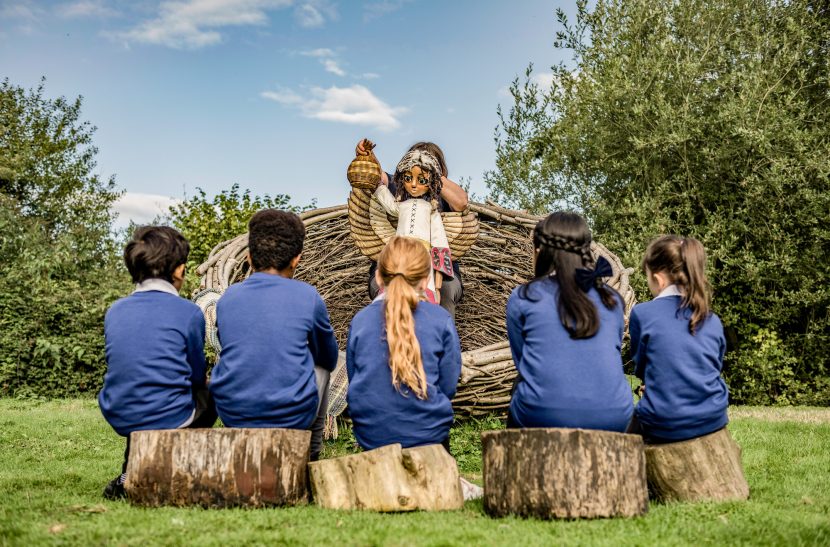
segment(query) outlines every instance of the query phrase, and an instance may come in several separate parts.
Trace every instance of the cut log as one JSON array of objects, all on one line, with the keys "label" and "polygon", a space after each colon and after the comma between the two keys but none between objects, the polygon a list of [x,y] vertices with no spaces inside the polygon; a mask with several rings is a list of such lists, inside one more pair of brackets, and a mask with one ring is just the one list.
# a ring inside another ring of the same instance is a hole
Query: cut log
[{"label": "cut log", "polygon": [[732,438],[727,429],[723,428],[717,432],[694,439],[675,443],[655,445],[646,445],[647,477],[652,497],[661,501],[744,500],[749,497],[749,487],[744,475],[741,460],[741,448]]},{"label": "cut log", "polygon": [[538,429],[512,429],[482,433],[484,493],[484,509],[492,516],[516,515],[541,518],[587,518],[643,515],[649,509],[643,444],[641,436],[603,431],[556,428]]},{"label": "cut log", "polygon": [[412,511],[416,510],[435,511],[460,509],[463,505],[463,497],[456,461],[441,445],[432,445],[403,449],[400,444],[393,444],[362,453],[309,463],[313,499],[323,508],[349,510],[360,509],[388,512]]},{"label": "cut log", "polygon": [[205,507],[295,505],[308,503],[307,473],[310,445],[310,431],[278,429],[217,428],[213,429],[196,429],[141,431],[132,433],[125,488],[129,500],[135,504],[145,506],[171,505],[175,506],[198,505]]}]

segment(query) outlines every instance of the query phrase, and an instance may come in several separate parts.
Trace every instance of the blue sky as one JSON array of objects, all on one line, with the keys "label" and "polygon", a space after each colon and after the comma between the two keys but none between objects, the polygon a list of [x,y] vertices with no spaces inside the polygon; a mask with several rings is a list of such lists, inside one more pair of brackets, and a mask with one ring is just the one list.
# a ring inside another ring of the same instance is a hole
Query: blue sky
[{"label": "blue sky", "polygon": [[494,132],[497,104],[511,105],[506,88],[533,61],[539,81],[549,81],[550,67],[564,55],[553,48],[557,5],[573,12],[571,1],[427,0],[213,0],[133,1],[73,0],[47,2],[0,0],[0,75],[21,86],[32,87],[45,75],[47,96],[84,96],[83,117],[97,126],[98,170],[103,176],[115,175],[118,187],[128,192],[119,206],[120,222],[149,220],[171,199],[182,199],[201,187],[211,196],[237,183],[257,194],[289,193],[294,203],[327,206],[345,202],[349,188],[344,174],[358,140],[365,136],[376,142],[380,161],[389,171],[412,142],[434,140],[444,149],[452,180],[469,179],[473,192],[484,195],[483,173],[494,167]]}]

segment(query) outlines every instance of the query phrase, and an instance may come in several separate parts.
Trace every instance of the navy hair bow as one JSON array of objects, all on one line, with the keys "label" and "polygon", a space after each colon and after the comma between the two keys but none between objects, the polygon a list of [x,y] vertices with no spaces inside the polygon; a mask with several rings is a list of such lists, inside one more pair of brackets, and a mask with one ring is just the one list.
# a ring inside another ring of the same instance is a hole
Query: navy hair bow
[{"label": "navy hair bow", "polygon": [[586,293],[595,285],[597,279],[612,276],[613,272],[611,265],[602,255],[596,262],[595,268],[593,269],[580,268],[576,270],[575,278],[578,286]]}]

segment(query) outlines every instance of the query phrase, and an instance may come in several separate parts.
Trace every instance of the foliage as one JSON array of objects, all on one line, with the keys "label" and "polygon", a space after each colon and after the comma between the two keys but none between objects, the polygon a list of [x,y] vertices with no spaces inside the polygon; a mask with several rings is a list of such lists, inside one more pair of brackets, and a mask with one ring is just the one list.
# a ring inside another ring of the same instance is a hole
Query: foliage
[{"label": "foliage", "polygon": [[[565,206],[585,212],[598,238],[627,264],[638,265],[649,239],[664,232],[698,237],[708,249],[715,310],[737,339],[737,350],[727,356],[727,375],[736,402],[830,402],[830,362],[826,348],[830,342],[830,262],[826,258],[830,250],[830,84],[827,65],[830,54],[830,4],[824,0],[706,2],[702,0],[598,0],[591,12],[582,0],[573,25],[560,11],[556,47],[572,50],[573,61],[554,66],[551,89],[539,89],[529,67],[523,81],[515,80],[511,89],[515,104],[506,114],[499,110],[501,125],[496,134],[497,170],[485,176],[492,195],[506,203],[539,212]],[[639,298],[648,297],[643,277],[636,280]]]},{"label": "foliage", "polygon": [[[0,430],[0,490],[4,494],[0,512],[0,545],[68,544],[183,545],[339,544],[354,545],[746,545],[827,545],[830,540],[830,493],[825,484],[830,461],[828,411],[809,411],[824,416],[820,423],[808,424],[792,415],[808,414],[800,409],[757,409],[770,417],[766,420],[734,416],[729,428],[743,450],[743,461],[752,496],[746,502],[651,504],[648,513],[641,518],[545,521],[516,518],[488,518],[479,502],[468,502],[461,511],[383,514],[366,511],[330,511],[311,506],[289,508],[204,510],[200,508],[159,507],[150,510],[100,498],[103,485],[119,471],[125,442],[103,421],[93,400],[21,401],[0,400],[3,426]],[[481,457],[471,457],[480,450],[479,429],[490,429],[490,423],[455,426],[450,436],[454,453],[459,440],[469,444],[470,463],[461,465],[463,474],[475,481],[481,480]]]},{"label": "foliage", "polygon": [[192,289],[197,286],[198,277],[195,273],[197,267],[207,259],[212,249],[218,244],[247,232],[248,221],[253,214],[264,208],[274,208],[293,211],[297,213],[314,208],[315,204],[300,207],[290,204],[291,197],[284,194],[252,196],[249,189],[240,192],[239,184],[234,184],[230,190],[225,190],[215,196],[212,201],[208,200],[205,191],[198,187],[196,195],[170,208],[170,222],[190,241],[191,251],[188,262],[188,277],[185,289]]},{"label": "foliage", "polygon": [[110,235],[110,205],[117,195],[112,189],[113,181],[104,184],[93,174],[95,149],[91,144],[92,127],[86,122],[79,122],[81,99],[70,102],[63,98],[50,100],[43,97],[43,83],[34,91],[25,91],[4,81],[0,89],[0,279],[0,395],[73,395],[98,390],[105,368],[103,353],[103,315],[109,304],[126,289],[123,274],[117,270],[113,240]]}]

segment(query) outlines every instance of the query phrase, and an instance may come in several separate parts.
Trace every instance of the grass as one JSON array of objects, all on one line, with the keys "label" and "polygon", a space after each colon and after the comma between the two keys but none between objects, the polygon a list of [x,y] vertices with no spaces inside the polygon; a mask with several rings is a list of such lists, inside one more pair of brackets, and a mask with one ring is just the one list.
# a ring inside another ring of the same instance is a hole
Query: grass
[{"label": "grass", "polygon": [[[830,545],[830,409],[733,408],[730,430],[743,449],[744,466],[751,489],[751,500],[742,503],[652,504],[648,514],[642,518],[583,521],[540,521],[515,518],[491,519],[484,513],[480,502],[468,502],[462,511],[442,513],[385,514],[327,511],[312,506],[298,508],[205,510],[196,508],[142,509],[123,502],[105,502],[99,494],[105,483],[118,472],[124,441],[115,435],[101,417],[94,400],[26,401],[0,399],[0,545],[111,545],[341,544],[348,545],[547,545],[551,544],[644,545]],[[463,424],[453,430],[450,443],[465,477],[481,481],[480,430],[502,427],[496,419]],[[325,447],[328,456],[351,453],[355,447],[348,430]]]}]

